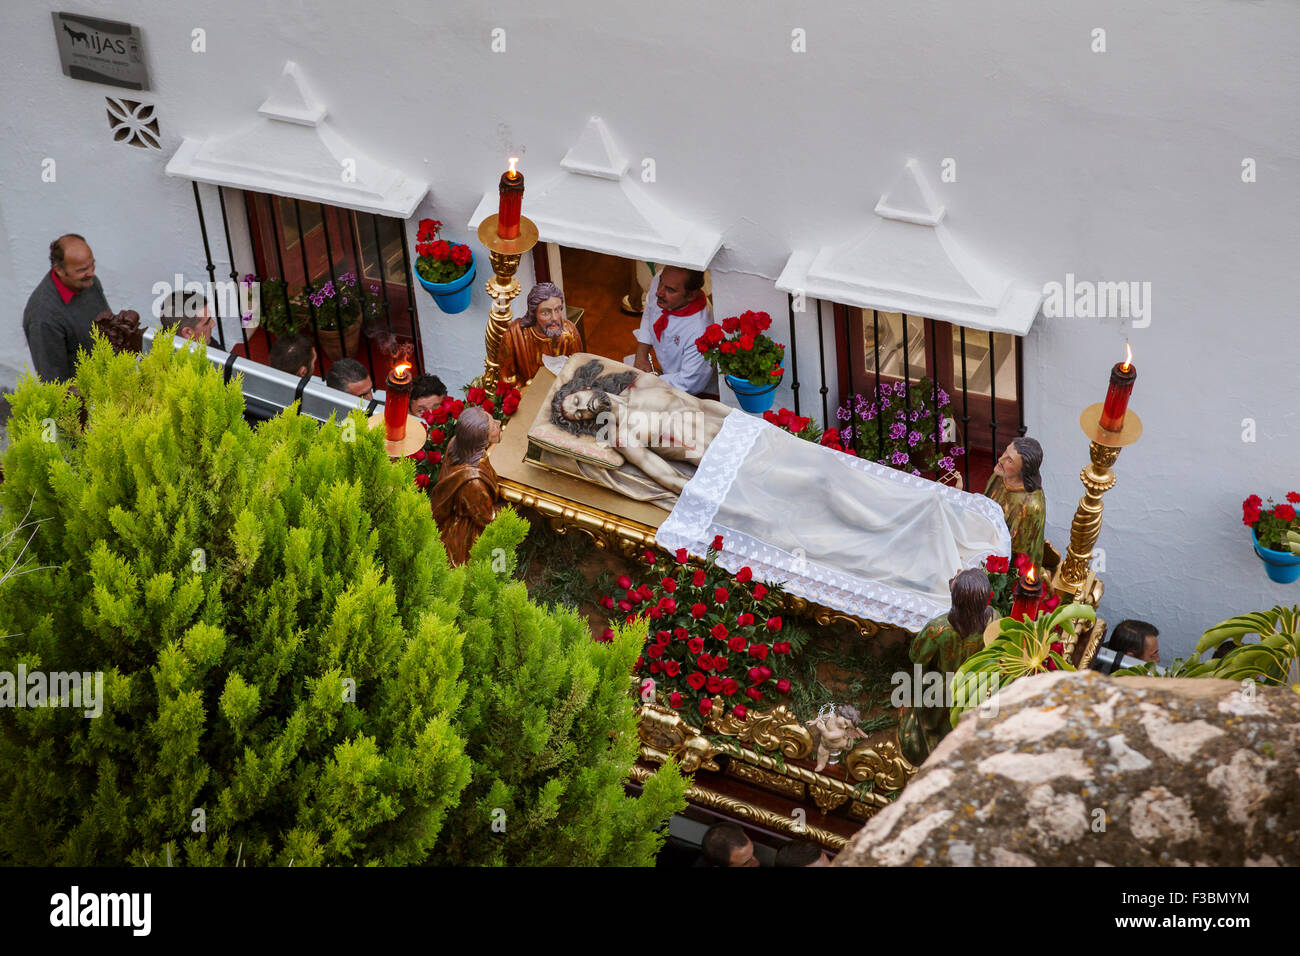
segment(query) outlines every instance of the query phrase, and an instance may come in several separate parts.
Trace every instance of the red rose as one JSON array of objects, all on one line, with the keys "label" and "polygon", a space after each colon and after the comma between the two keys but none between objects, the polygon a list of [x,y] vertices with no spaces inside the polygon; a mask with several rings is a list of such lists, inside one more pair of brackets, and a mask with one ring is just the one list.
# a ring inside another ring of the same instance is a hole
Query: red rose
[{"label": "red rose", "polygon": [[659,631],[655,637],[656,643],[661,646],[667,646],[671,641],[672,637],[670,633],[666,631]]},{"label": "red rose", "polygon": [[434,464],[439,464],[442,460],[442,452],[438,451],[429,452],[429,461]]},{"label": "red rose", "polygon": [[643,599],[643,597],[639,590],[628,589],[625,593],[624,598],[634,605],[640,603]]},{"label": "red rose", "polygon": [[788,694],[791,688],[790,682],[784,678],[778,680],[776,684],[777,690],[782,694]]},{"label": "red rose", "polygon": [[688,684],[692,689],[699,690],[703,688],[706,683],[706,679],[705,675],[697,671],[689,674],[686,679]]},{"label": "red rose", "polygon": [[[611,628],[606,628],[599,639],[603,642],[612,642],[615,636],[614,632]],[[638,658],[639,662],[642,659]],[[638,667],[642,666],[639,663]]]},{"label": "red rose", "polygon": [[460,400],[456,399],[451,401],[450,410],[451,417],[458,417],[464,412],[465,403]]},{"label": "red rose", "polygon": [[706,688],[709,693],[718,693],[722,690],[723,679],[716,676],[711,675],[707,677],[706,684]]},{"label": "red rose", "polygon": [[792,648],[790,642],[782,641],[784,642],[777,642],[772,645],[773,653],[785,655],[790,653]]},{"label": "red rose", "polygon": [[780,631],[782,628],[782,620],[778,615],[773,617],[769,618],[766,624],[767,629],[774,631]]},{"label": "red rose", "polygon": [[429,484],[430,479],[428,474],[419,473],[415,477],[415,482],[418,488],[422,489],[426,489]]},{"label": "red rose", "polygon": [[680,665],[678,661],[669,660],[664,662],[664,670],[667,675],[674,678],[680,674]]},{"label": "red rose", "polygon": [[[645,665],[645,659],[639,655],[634,664],[634,669],[640,670]],[[601,638],[597,638],[597,640],[612,640],[613,635],[613,631],[607,628]],[[608,639],[603,635],[609,635]]]},{"label": "red rose", "polygon": [[502,410],[507,415],[514,415],[518,408],[519,403],[519,399],[512,395],[506,397],[502,403]]},{"label": "red rose", "polygon": [[706,578],[706,572],[702,569],[697,569],[693,575],[692,582],[693,586],[701,587],[705,584]]},{"label": "red rose", "polygon": [[766,596],[768,592],[766,588],[763,584],[759,583],[754,586],[753,593],[754,599],[760,601]]},{"label": "red rose", "polygon": [[663,664],[659,661],[652,661],[649,665],[649,670],[651,674],[659,674],[663,669]]},{"label": "red rose", "polygon": [[1024,573],[1031,563],[1029,556],[1023,553],[1019,553],[1014,556],[1014,565],[1017,573]]},{"label": "red rose", "polygon": [[739,684],[733,679],[725,677],[722,681],[721,691],[724,696],[732,696],[739,688]]},{"label": "red rose", "polygon": [[748,583],[752,578],[752,571],[750,567],[744,566],[735,575],[736,580],[741,583]]},{"label": "red rose", "polygon": [[478,387],[470,387],[466,393],[466,399],[470,404],[479,405],[486,399],[487,395],[485,389]]},{"label": "red rose", "polygon": [[708,671],[713,669],[714,663],[711,655],[702,654],[697,657],[696,662],[697,666],[703,671]]},{"label": "red rose", "polygon": [[713,596],[716,604],[725,604],[729,597],[729,592],[723,587],[717,587],[715,590]]},{"label": "red rose", "polygon": [[726,640],[728,636],[728,630],[724,624],[720,623],[714,625],[710,632],[712,637],[718,640]]},{"label": "red rose", "polygon": [[655,607],[653,608],[649,608],[644,611],[645,616],[650,619],[657,620],[661,618],[663,613],[659,608]]},{"label": "red rose", "polygon": [[645,651],[646,656],[655,659],[662,658],[664,651],[664,647],[658,644],[654,644],[647,647]]},{"label": "red rose", "polygon": [[653,596],[653,592],[651,588],[648,584],[642,584],[635,592],[640,596],[641,600],[647,600]]},{"label": "red rose", "polygon": [[600,602],[603,607],[608,610],[614,610],[615,605],[612,597],[607,595],[607,596],[602,597]]},{"label": "red rose", "polygon": [[693,618],[698,619],[702,618],[705,614],[707,610],[704,604],[698,603],[691,607],[690,612]]},{"label": "red rose", "polygon": [[632,604],[625,599],[624,599],[617,602],[618,609],[624,613],[629,613],[632,609]]},{"label": "red rose", "polygon": [[675,592],[677,585],[675,580],[669,576],[662,579],[661,584],[664,590],[670,594]]},{"label": "red rose", "polygon": [[430,409],[421,413],[421,419],[428,425],[432,425],[434,422],[435,410]]},{"label": "red rose", "polygon": [[427,452],[422,448],[409,456],[409,457],[418,462],[423,462],[427,457]]},{"label": "red rose", "polygon": [[672,708],[678,709],[682,707],[683,703],[683,699],[680,692],[672,692],[669,696],[669,703]]},{"label": "red rose", "polygon": [[687,642],[688,651],[693,655],[697,655],[701,653],[703,649],[703,642],[702,638],[694,637]]},{"label": "red rose", "polygon": [[684,641],[689,640],[690,636],[688,631],[683,627],[677,627],[674,631],[674,636],[676,639]]},{"label": "red rose", "polygon": [[616,582],[619,588],[626,590],[632,588],[632,580],[626,575],[620,575]]},{"label": "red rose", "polygon": [[723,538],[720,534],[713,538],[711,545],[711,548],[716,551],[722,550],[723,544]]},{"label": "red rose", "polygon": [[741,627],[751,626],[754,622],[754,618],[752,614],[748,612],[745,612],[738,615],[737,621],[737,625]]},{"label": "red rose", "polygon": [[742,653],[746,650],[747,642],[743,636],[737,635],[730,638],[728,642],[728,646],[731,650]]},{"label": "red rose", "polygon": [[1043,607],[1048,613],[1056,609],[1060,603],[1060,597],[1054,594],[1044,602]]},{"label": "red rose", "polygon": [[665,596],[658,603],[659,608],[665,613],[673,613],[676,609],[676,604],[675,599]]},{"label": "red rose", "polygon": [[443,431],[439,429],[431,429],[428,435],[428,441],[435,445],[439,445],[443,443],[445,436]]},{"label": "red rose", "polygon": [[643,551],[642,558],[648,565],[653,566],[656,562],[656,555],[652,550],[647,549]]},{"label": "red rose", "polygon": [[751,645],[748,649],[748,655],[759,660],[765,660],[768,654],[769,649],[767,645],[759,643]]},{"label": "red rose", "polygon": [[764,681],[770,679],[773,673],[771,669],[765,665],[760,665],[758,669]]},{"label": "red rose", "polygon": [[688,560],[688,554],[685,548],[678,548],[675,553],[675,558],[678,564],[686,564]]},{"label": "red rose", "polygon": [[1296,511],[1291,505],[1285,504],[1280,504],[1274,507],[1273,513],[1274,517],[1284,522],[1290,522],[1294,520],[1296,516]]},{"label": "red rose", "polygon": [[745,690],[745,695],[756,701],[762,701],[762,693],[757,687],[750,687]]},{"label": "red rose", "polygon": [[716,655],[713,658],[714,670],[719,672],[723,671],[727,668],[728,664],[727,657]]},{"label": "red rose", "polygon": [[733,715],[740,720],[745,720],[747,716],[747,708],[742,705],[738,705],[733,708]]},{"label": "red rose", "polygon": [[426,413],[430,424],[442,424],[446,423],[449,417],[449,410],[445,408],[437,408]]},{"label": "red rose", "polygon": [[757,667],[753,667],[748,670],[747,675],[752,684],[761,684],[765,679],[761,670]]},{"label": "red rose", "polygon": [[701,715],[705,715],[709,714],[712,708],[712,701],[707,698],[703,698],[699,701],[698,708]]},{"label": "red rose", "polygon": [[483,403],[482,408],[491,415],[495,410],[495,405],[492,400],[488,400]]}]

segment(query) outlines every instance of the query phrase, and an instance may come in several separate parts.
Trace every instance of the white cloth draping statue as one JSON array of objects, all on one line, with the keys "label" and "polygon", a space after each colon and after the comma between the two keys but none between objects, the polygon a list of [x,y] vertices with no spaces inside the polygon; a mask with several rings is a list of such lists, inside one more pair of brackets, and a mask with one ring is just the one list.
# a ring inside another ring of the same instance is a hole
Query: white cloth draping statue
[{"label": "white cloth draping statue", "polygon": [[[790,593],[863,617],[892,622],[914,631],[949,607],[949,579],[965,568],[978,566],[990,555],[1010,555],[1010,538],[999,506],[990,500],[832,450],[794,436],[758,418],[674,389],[661,379],[606,359],[584,354],[571,357],[560,374],[548,411],[552,423],[574,434],[593,434],[679,498],[655,536],[661,545],[703,555],[716,534],[725,541],[718,563],[732,571],[750,565],[756,578],[782,582]],[[698,466],[689,481],[672,466],[677,461]]]}]

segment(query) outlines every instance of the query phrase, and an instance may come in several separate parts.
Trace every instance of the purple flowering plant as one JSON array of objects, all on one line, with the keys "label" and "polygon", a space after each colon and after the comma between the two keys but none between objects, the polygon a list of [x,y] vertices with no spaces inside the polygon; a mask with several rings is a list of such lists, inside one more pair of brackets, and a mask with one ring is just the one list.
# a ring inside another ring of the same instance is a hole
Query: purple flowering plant
[{"label": "purple flowering plant", "polygon": [[354,272],[346,272],[334,279],[326,279],[318,284],[310,283],[291,291],[283,279],[267,279],[260,282],[260,303],[263,327],[276,336],[295,333],[299,328],[309,327],[313,312],[318,328],[323,331],[346,331],[360,321],[376,321],[382,318],[383,307],[378,284],[374,282],[362,283]]},{"label": "purple flowering plant", "polygon": [[939,477],[956,468],[956,459],[966,452],[960,445],[935,439],[936,408],[940,429],[945,418],[951,417],[951,396],[927,378],[909,384],[902,382],[881,382],[878,396],[874,391],[853,395],[836,413],[841,425],[841,439],[852,446],[859,456],[915,474],[932,473]]}]

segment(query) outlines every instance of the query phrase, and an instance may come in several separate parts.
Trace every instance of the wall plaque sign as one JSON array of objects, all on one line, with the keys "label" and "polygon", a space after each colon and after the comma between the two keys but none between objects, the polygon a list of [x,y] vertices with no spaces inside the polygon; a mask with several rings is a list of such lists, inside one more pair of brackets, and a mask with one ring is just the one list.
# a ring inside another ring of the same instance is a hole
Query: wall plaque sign
[{"label": "wall plaque sign", "polygon": [[63,73],[72,78],[137,90],[149,90],[147,69],[143,57],[143,47],[139,27],[126,23],[61,12],[52,12],[54,27]]}]

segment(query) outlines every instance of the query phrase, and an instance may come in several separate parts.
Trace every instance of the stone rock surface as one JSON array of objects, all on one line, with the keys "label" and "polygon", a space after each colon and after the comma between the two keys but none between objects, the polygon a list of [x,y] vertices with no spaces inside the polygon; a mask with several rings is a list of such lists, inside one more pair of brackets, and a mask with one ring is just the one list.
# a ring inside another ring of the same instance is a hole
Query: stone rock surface
[{"label": "stone rock surface", "polygon": [[1110,678],[1086,671],[1044,674],[1016,681],[997,696],[997,715],[985,717],[970,711],[932,754],[896,802],[869,821],[838,856],[834,865],[1066,865],[1071,866],[1300,865],[1300,695],[1288,688],[1253,687],[1247,694],[1237,682],[1204,679]]}]

